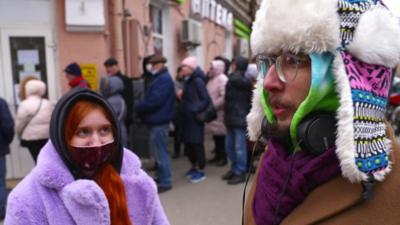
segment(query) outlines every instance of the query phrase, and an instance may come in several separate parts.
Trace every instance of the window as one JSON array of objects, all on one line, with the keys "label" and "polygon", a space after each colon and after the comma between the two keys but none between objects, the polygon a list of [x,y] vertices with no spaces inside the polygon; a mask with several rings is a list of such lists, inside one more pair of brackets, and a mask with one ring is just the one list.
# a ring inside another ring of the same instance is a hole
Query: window
[{"label": "window", "polygon": [[150,5],[150,17],[152,25],[153,31],[154,55],[155,54],[163,54],[164,37],[163,36],[163,22],[162,17],[163,19],[163,13],[161,8],[153,5]]}]

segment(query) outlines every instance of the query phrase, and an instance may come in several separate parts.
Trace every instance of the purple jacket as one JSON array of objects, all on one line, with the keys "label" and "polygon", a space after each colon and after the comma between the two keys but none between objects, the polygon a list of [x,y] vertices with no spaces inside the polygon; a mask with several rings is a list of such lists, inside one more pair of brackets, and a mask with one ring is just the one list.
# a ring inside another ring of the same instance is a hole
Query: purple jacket
[{"label": "purple jacket", "polygon": [[[94,181],[85,179],[75,180],[63,162],[54,148],[50,140],[43,148],[39,155],[37,164],[35,168],[13,189],[8,198],[5,225],[110,225],[110,214],[107,200],[103,191]],[[134,225],[170,225],[161,205],[156,189],[155,182],[140,168],[141,164],[137,156],[125,148],[122,162],[121,177],[124,183],[126,192],[128,209],[131,220]]]}]

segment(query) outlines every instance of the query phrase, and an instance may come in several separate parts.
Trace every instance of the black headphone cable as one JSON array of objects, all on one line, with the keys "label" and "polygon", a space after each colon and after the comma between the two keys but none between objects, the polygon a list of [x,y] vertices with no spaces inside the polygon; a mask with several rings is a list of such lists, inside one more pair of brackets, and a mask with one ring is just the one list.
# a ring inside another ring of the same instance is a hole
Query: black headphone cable
[{"label": "black headphone cable", "polygon": [[279,198],[277,206],[275,209],[273,223],[273,225],[276,225],[277,223],[277,218],[281,204],[282,199],[288,187],[291,175],[292,175],[294,164],[296,157],[295,153],[297,152],[295,151],[300,144],[303,140],[300,140],[296,145],[295,149],[294,147],[293,150],[293,151],[291,155],[291,159],[289,172],[285,179],[285,181],[280,194],[279,193]]}]

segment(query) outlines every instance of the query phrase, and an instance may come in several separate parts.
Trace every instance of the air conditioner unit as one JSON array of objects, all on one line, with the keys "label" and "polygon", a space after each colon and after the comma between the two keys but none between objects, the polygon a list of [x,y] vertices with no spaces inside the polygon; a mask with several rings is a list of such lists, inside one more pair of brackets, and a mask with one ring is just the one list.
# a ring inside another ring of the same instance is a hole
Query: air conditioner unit
[{"label": "air conditioner unit", "polygon": [[192,20],[184,20],[182,21],[181,38],[181,42],[186,46],[190,46],[195,47],[201,44],[201,40],[200,37],[202,37],[201,26],[200,24]]}]

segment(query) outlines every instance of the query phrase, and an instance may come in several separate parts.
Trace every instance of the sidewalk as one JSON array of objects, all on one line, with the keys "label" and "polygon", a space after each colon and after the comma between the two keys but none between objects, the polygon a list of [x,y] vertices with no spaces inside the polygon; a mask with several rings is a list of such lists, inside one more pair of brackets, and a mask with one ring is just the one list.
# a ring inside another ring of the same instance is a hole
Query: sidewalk
[{"label": "sidewalk", "polygon": [[205,181],[195,184],[189,183],[183,174],[189,169],[189,163],[185,156],[172,161],[173,171],[173,190],[160,194],[161,200],[167,215],[170,221],[171,225],[224,225],[241,225],[241,219],[242,195],[245,184],[233,185],[235,186],[227,185],[225,181],[221,180],[221,176],[229,169],[227,165],[223,168],[212,165],[207,165],[205,171],[207,178]]}]

